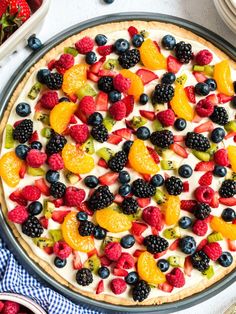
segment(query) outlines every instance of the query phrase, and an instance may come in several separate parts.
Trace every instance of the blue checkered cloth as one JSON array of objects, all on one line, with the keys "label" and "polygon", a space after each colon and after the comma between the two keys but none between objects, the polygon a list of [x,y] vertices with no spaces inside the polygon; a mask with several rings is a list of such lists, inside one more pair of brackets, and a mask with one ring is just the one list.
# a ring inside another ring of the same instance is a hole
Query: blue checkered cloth
[{"label": "blue checkered cloth", "polygon": [[61,313],[70,314],[100,314],[100,312],[97,312],[72,303],[61,295],[50,289],[42,285],[25,270],[19,263],[8,249],[0,237],[0,292],[11,292],[24,295],[31,298],[43,308],[49,314],[63,314]]}]

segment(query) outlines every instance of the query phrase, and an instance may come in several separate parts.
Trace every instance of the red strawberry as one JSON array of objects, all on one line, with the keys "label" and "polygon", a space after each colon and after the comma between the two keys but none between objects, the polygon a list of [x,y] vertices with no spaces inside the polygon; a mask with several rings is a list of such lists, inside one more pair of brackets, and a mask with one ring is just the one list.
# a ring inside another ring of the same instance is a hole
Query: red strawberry
[{"label": "red strawberry", "polygon": [[108,45],[104,46],[99,46],[97,49],[98,54],[100,54],[102,56],[106,56],[112,53],[113,51],[113,45]]},{"label": "red strawberry", "polygon": [[141,110],[139,110],[141,116],[151,121],[154,121],[155,119],[155,112],[151,111]]},{"label": "red strawberry", "polygon": [[108,94],[104,93],[105,92],[100,91],[97,96],[96,101],[96,111],[107,111],[108,109]]},{"label": "red strawberry", "polygon": [[52,255],[53,253],[53,247],[49,247],[47,246],[42,249],[49,255]]},{"label": "red strawberry", "polygon": [[94,255],[98,255],[97,249],[95,247],[94,249],[88,252],[87,253],[88,258],[89,258]]},{"label": "red strawberry", "polygon": [[[142,174],[143,179],[147,182],[150,182],[151,178],[151,175],[149,174]],[[127,165],[126,166],[127,168]]]},{"label": "red strawberry", "polygon": [[62,224],[64,220],[64,218],[68,215],[66,214],[70,213],[70,210],[63,210],[65,211],[58,210],[54,210],[52,214],[52,220],[55,220],[53,221],[60,223],[58,224]]},{"label": "red strawberry", "polygon": [[192,72],[194,76],[198,83],[199,82],[205,82],[205,81],[207,78],[203,73],[199,72]]},{"label": "red strawberry", "polygon": [[176,58],[171,55],[169,57],[168,55],[167,62],[167,66],[168,72],[171,72],[176,74],[180,69],[182,67],[182,63],[179,62]]},{"label": "red strawberry", "polygon": [[158,285],[158,288],[163,291],[166,292],[171,293],[174,287],[167,282],[165,282],[163,283]]},{"label": "red strawberry", "polygon": [[95,74],[99,74],[98,73],[106,59],[107,58],[103,57],[102,58],[92,65],[90,67],[90,71]]},{"label": "red strawberry", "polygon": [[190,86],[186,86],[184,89],[188,98],[188,99],[190,102],[195,104],[196,103],[195,90],[194,86],[192,85]]},{"label": "red strawberry", "polygon": [[110,134],[108,139],[107,142],[111,144],[117,145],[118,144],[123,140],[122,137],[114,134]]},{"label": "red strawberry", "polygon": [[132,132],[130,129],[126,128],[121,128],[123,129],[119,129],[112,132],[113,134],[118,135],[127,140],[130,140]]},{"label": "red strawberry", "polygon": [[30,7],[29,7],[28,3],[24,0],[7,0],[8,4],[10,8],[10,12],[9,10],[10,15],[16,15],[17,19],[18,19],[23,22],[24,22],[30,17],[31,13]]},{"label": "red strawberry", "polygon": [[139,207],[144,208],[148,206],[150,204],[151,200],[150,198],[138,198],[137,201]]},{"label": "red strawberry", "polygon": [[114,268],[113,271],[113,273],[115,276],[124,277],[128,275],[128,271],[124,269],[118,268]]},{"label": "red strawberry", "polygon": [[174,135],[174,142],[183,142],[185,138],[184,136],[178,135]]},{"label": "red strawberry", "polygon": [[183,192],[189,192],[189,183],[190,182],[187,181],[183,182]]},{"label": "red strawberry", "polygon": [[98,283],[96,290],[96,294],[100,294],[100,293],[104,292],[104,284],[103,280],[100,280]]},{"label": "red strawberry", "polygon": [[233,97],[232,96],[228,96],[222,93],[218,93],[217,95],[218,101],[219,104],[223,104],[231,101]]},{"label": "red strawberry", "polygon": [[215,105],[218,104],[218,99],[216,95],[215,94],[211,94],[209,95],[205,98]]},{"label": "red strawberry", "polygon": [[177,240],[173,240],[175,241],[170,245],[169,250],[174,251],[179,247],[179,239],[175,239]]},{"label": "red strawberry", "polygon": [[156,164],[157,162],[157,165],[160,161],[160,159],[158,153],[151,147],[147,146],[147,151],[148,149],[149,153],[153,159]]},{"label": "red strawberry", "polygon": [[204,246],[208,243],[208,240],[206,239],[202,239],[204,240],[201,240],[197,247],[196,251],[198,251],[202,250]]},{"label": "red strawberry", "polygon": [[170,149],[172,150],[178,155],[184,158],[187,158],[188,157],[188,153],[185,148],[180,145],[176,143],[172,144],[171,143]]},{"label": "red strawberry", "polygon": [[213,125],[212,121],[208,121],[206,122],[201,124],[194,128],[194,132],[199,133],[208,132],[213,130],[214,128],[214,123]]},{"label": "red strawberry", "polygon": [[72,253],[73,257],[73,262],[72,260],[73,266],[73,268],[76,270],[78,270],[82,268],[83,267],[81,259],[79,252],[74,250]]},{"label": "red strawberry", "polygon": [[210,205],[210,207],[214,208],[218,208],[219,206],[219,197],[218,192],[215,192],[211,202],[209,205]]},{"label": "red strawberry", "polygon": [[144,85],[145,85],[152,81],[159,78],[158,77],[154,72],[153,72],[149,70],[145,69],[139,69],[136,73],[141,79]]},{"label": "red strawberry", "polygon": [[103,76],[107,76],[114,77],[118,74],[117,73],[113,71],[105,69],[100,69],[98,73],[98,74],[99,77]]},{"label": "red strawberry", "polygon": [[139,236],[149,227],[146,224],[137,222],[132,222],[132,224],[131,233],[134,235]]},{"label": "red strawberry", "polygon": [[215,165],[214,161],[202,161],[200,162],[196,165],[194,170],[197,171],[213,171],[214,169],[214,165]]},{"label": "red strawberry", "polygon": [[44,196],[49,196],[50,194],[49,188],[46,183],[46,181],[43,178],[35,180],[34,184],[35,184],[36,187],[38,187],[42,194],[46,195]]},{"label": "red strawberry", "polygon": [[130,113],[132,113],[134,106],[134,97],[131,95],[129,95],[125,97],[122,100],[123,102],[126,106],[126,117],[128,117]]},{"label": "red strawberry", "polygon": [[7,11],[8,4],[7,0],[3,0],[1,1],[0,2],[0,17],[1,19],[2,15],[6,13]]},{"label": "red strawberry", "polygon": [[26,206],[27,204],[27,200],[25,200],[21,194],[20,190],[18,189],[14,191],[10,194],[10,196],[9,197],[11,201],[15,202],[20,205],[22,206]]},{"label": "red strawberry", "polygon": [[38,141],[39,139],[38,132],[36,131],[34,131],[29,141],[28,140],[29,144],[30,144],[35,141]]},{"label": "red strawberry", "polygon": [[180,208],[183,210],[190,212],[192,212],[192,208],[196,205],[197,202],[194,200],[181,200],[181,203]]},{"label": "red strawberry", "polygon": [[135,250],[135,252],[133,254],[134,257],[138,257],[144,252],[146,251],[144,250],[137,250],[139,249]]},{"label": "red strawberry", "polygon": [[230,240],[228,239],[227,241],[228,245],[228,249],[233,252],[236,252],[236,241],[234,240]]},{"label": "red strawberry", "polygon": [[184,269],[184,273],[188,276],[190,277],[191,275],[191,271],[192,273],[193,267],[191,262],[191,258],[192,257],[188,256],[185,258]]},{"label": "red strawberry", "polygon": [[106,173],[98,178],[101,185],[110,185],[114,184],[117,180],[119,176],[119,173],[109,172]]},{"label": "red strawberry", "polygon": [[86,212],[89,216],[92,216],[93,215],[93,211],[92,211],[87,207],[86,202],[83,202],[79,204],[78,209],[80,211]]},{"label": "red strawberry", "polygon": [[131,38],[135,35],[139,33],[136,27],[132,26],[131,25],[128,29],[129,34]]},{"label": "red strawberry", "polygon": [[232,137],[235,137],[236,136],[236,132],[232,132],[234,131],[230,132],[223,138],[226,140]]},{"label": "red strawberry", "polygon": [[24,178],[25,175],[27,170],[27,167],[25,163],[23,163],[20,169],[19,174],[20,178]]},{"label": "red strawberry", "polygon": [[44,217],[40,217],[39,220],[44,229],[48,229],[49,220],[43,216]]},{"label": "red strawberry", "polygon": [[209,171],[207,172],[200,177],[199,182],[198,180],[199,185],[211,185],[213,177],[213,175],[211,171]]},{"label": "red strawberry", "polygon": [[236,204],[236,198],[234,197],[231,197],[227,198],[219,198],[220,205],[221,204],[228,206],[235,206]]},{"label": "red strawberry", "polygon": [[88,71],[87,74],[87,79],[88,79],[96,83],[97,81],[98,83],[99,77],[97,75],[92,72]]},{"label": "red strawberry", "polygon": [[105,160],[101,158],[100,158],[98,162],[98,166],[102,167],[103,168],[108,169],[108,166]]}]

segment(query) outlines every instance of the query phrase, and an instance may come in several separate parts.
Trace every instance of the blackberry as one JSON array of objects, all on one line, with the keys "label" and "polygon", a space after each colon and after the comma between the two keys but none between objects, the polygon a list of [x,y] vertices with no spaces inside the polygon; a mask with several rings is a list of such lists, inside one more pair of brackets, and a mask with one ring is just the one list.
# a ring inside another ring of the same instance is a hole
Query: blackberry
[{"label": "blackberry", "polygon": [[127,155],[124,151],[119,151],[108,161],[108,165],[111,170],[115,172],[120,172],[124,167],[128,160]]},{"label": "blackberry", "polygon": [[105,76],[101,77],[98,81],[98,89],[106,93],[108,93],[112,91],[113,89],[114,91],[113,82],[113,78],[109,76]]},{"label": "blackberry", "polygon": [[177,43],[174,49],[175,49],[175,55],[178,60],[182,63],[189,63],[190,61],[193,57],[192,47],[191,44],[187,43],[183,42],[185,41],[180,41],[182,42]]},{"label": "blackberry", "polygon": [[147,198],[151,197],[155,194],[155,190],[156,190],[154,186],[143,180],[143,179],[140,178],[133,181],[132,186],[132,193],[137,197],[143,198]]},{"label": "blackberry", "polygon": [[147,298],[151,290],[150,286],[148,285],[146,281],[142,280],[140,280],[133,288],[132,292],[133,300],[136,301],[141,302]]},{"label": "blackberry", "polygon": [[201,134],[193,132],[188,132],[186,137],[185,140],[185,144],[188,148],[193,149],[204,152],[208,149],[210,148],[210,143],[208,139],[209,138],[207,138]]},{"label": "blackberry", "polygon": [[198,219],[203,220],[208,217],[209,217],[210,213],[211,213],[211,209],[209,205],[204,203],[197,203],[193,208],[193,212],[195,217]]},{"label": "blackberry", "polygon": [[40,222],[37,217],[33,216],[30,216],[22,225],[22,232],[28,236],[32,238],[40,237],[41,236],[43,232],[43,228]]},{"label": "blackberry", "polygon": [[119,56],[118,61],[122,68],[127,69],[128,69],[136,65],[140,60],[140,54],[139,50],[135,49],[131,49],[123,53]]},{"label": "blackberry", "polygon": [[219,193],[222,198],[228,198],[234,196],[236,193],[236,181],[228,179],[229,180],[225,180],[222,184],[219,190]]},{"label": "blackberry", "polygon": [[107,141],[108,137],[108,131],[104,125],[102,123],[101,125],[95,126],[92,128],[91,133],[92,137],[99,142],[102,143],[106,141]]},{"label": "blackberry", "polygon": [[113,200],[114,200],[114,196],[110,191],[108,187],[109,186],[100,186],[95,190],[88,201],[88,207],[92,210],[98,210],[107,207],[112,204]]},{"label": "blackberry", "polygon": [[93,276],[91,270],[87,268],[81,268],[81,269],[77,271],[76,276],[76,280],[78,284],[83,286],[87,286],[93,282]]},{"label": "blackberry", "polygon": [[86,220],[84,221],[80,221],[79,228],[79,234],[82,236],[89,236],[93,234],[95,227],[93,223],[90,221]]},{"label": "blackberry", "polygon": [[54,198],[59,199],[57,198],[62,198],[64,196],[66,189],[66,188],[65,184],[64,184],[60,182],[55,182],[51,184],[50,189],[50,193]]},{"label": "blackberry", "polygon": [[63,148],[67,142],[66,138],[63,136],[57,133],[53,133],[46,146],[46,152],[48,155],[52,155],[52,154],[60,152]]},{"label": "blackberry", "polygon": [[203,271],[209,268],[209,262],[210,260],[208,256],[201,250],[200,250],[191,255],[191,260],[193,267],[202,272]]},{"label": "blackberry", "polygon": [[228,114],[225,108],[224,107],[220,107],[216,106],[215,105],[213,113],[211,114],[210,119],[215,123],[223,126],[228,123],[229,118]]},{"label": "blackberry", "polygon": [[59,90],[62,86],[63,80],[63,76],[61,74],[57,73],[51,73],[47,75],[44,79],[46,85],[49,89],[54,90]]},{"label": "blackberry", "polygon": [[25,119],[19,123],[15,128],[13,132],[13,136],[14,140],[16,140],[21,143],[24,143],[28,141],[31,137],[33,132],[33,122],[29,119]]},{"label": "blackberry", "polygon": [[159,236],[155,235],[150,235],[146,237],[145,236],[143,244],[147,247],[147,251],[153,254],[159,253],[164,251],[168,248],[169,244],[167,240]]},{"label": "blackberry", "polygon": [[152,104],[154,105],[158,103],[161,104],[163,104],[171,100],[173,100],[172,99],[174,95],[174,88],[170,85],[164,83],[162,84],[157,84],[151,98],[152,100]]},{"label": "blackberry", "polygon": [[123,213],[127,215],[134,214],[136,213],[138,209],[138,205],[137,201],[133,198],[132,197],[128,197],[124,199],[121,204],[121,208]]},{"label": "blackberry", "polygon": [[172,144],[174,143],[174,139],[173,134],[170,130],[163,130],[159,131],[156,131],[151,134],[150,139],[151,143],[154,145],[156,145],[161,148],[167,148]]},{"label": "blackberry", "polygon": [[181,180],[178,177],[172,176],[165,180],[165,187],[168,193],[168,194],[173,195],[180,195],[182,193],[183,189],[183,184]]}]

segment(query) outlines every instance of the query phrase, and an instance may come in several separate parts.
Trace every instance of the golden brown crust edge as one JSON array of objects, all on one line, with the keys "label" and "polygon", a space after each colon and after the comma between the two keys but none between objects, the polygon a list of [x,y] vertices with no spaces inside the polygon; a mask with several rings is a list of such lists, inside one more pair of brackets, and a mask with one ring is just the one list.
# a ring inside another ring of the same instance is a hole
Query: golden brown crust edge
[{"label": "golden brown crust edge", "polygon": [[[59,54],[62,53],[65,46],[71,46],[83,36],[90,36],[94,37],[97,33],[106,33],[108,29],[110,32],[120,30],[127,30],[131,24],[141,30],[144,29],[157,29],[166,30],[174,35],[182,37],[186,39],[197,41],[210,49],[221,59],[229,59],[232,67],[236,70],[236,63],[231,59],[226,54],[209,42],[193,33],[185,29],[168,23],[137,21],[128,21],[124,22],[111,23],[102,25],[87,29],[76,35],[72,36],[61,43],[56,47],[52,49],[39,61],[31,68],[22,81],[15,90],[2,119],[0,126],[0,134],[2,134],[13,106],[25,85],[28,79],[32,73],[40,68],[45,66],[48,62]],[[53,278],[61,284],[76,292],[93,299],[119,305],[124,305],[128,306],[135,305],[156,305],[180,300],[202,291],[227,275],[236,267],[236,260],[231,266],[226,269],[220,269],[210,280],[204,279],[196,285],[182,290],[173,294],[148,299],[140,303],[135,302],[131,299],[126,299],[121,297],[104,294],[95,295],[95,293],[84,291],[76,287],[69,283],[53,270],[49,264],[35,255],[30,247],[21,236],[14,224],[8,222],[8,223],[21,246],[31,259],[37,264]],[[2,183],[1,182],[0,196],[0,200],[4,214],[6,217],[7,210]]]}]

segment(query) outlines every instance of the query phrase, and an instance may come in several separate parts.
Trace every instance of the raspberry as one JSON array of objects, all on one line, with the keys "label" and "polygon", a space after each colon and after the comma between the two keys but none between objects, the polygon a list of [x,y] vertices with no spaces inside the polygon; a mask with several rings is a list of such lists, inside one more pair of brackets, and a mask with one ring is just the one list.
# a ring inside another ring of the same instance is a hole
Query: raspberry
[{"label": "raspberry", "polygon": [[47,157],[46,153],[44,153],[36,149],[31,149],[28,153],[26,159],[27,162],[30,167],[34,168],[38,168],[44,164],[47,158]]},{"label": "raspberry", "polygon": [[181,200],[180,208],[183,210],[187,211],[192,212],[192,210],[194,206],[195,204],[196,206],[196,201],[194,200]]},{"label": "raspberry", "polygon": [[100,46],[97,48],[97,52],[100,53],[98,54],[104,57],[112,53],[113,51],[113,45],[109,45],[105,46]]},{"label": "raspberry", "polygon": [[62,54],[59,59],[59,60],[55,62],[55,68],[56,68],[58,72],[63,74],[65,71],[66,70],[70,68],[74,65],[74,57],[70,54]]},{"label": "raspberry", "polygon": [[122,251],[120,243],[116,242],[111,242],[107,244],[105,248],[104,252],[107,258],[112,261],[116,261],[120,258],[121,254],[121,249]]},{"label": "raspberry", "polygon": [[77,42],[76,42],[75,46],[79,53],[83,54],[87,54],[89,52],[93,50],[94,46],[94,42],[90,37],[86,36],[84,37]]},{"label": "raspberry", "polygon": [[87,125],[86,124],[83,124],[79,125],[75,125],[71,127],[70,128],[70,135],[78,144],[82,144],[88,139],[89,135],[89,130]]},{"label": "raspberry", "polygon": [[134,259],[131,254],[127,253],[122,253],[117,262],[116,267],[119,268],[126,269],[130,269],[134,267],[135,263]]},{"label": "raspberry", "polygon": [[138,34],[138,31],[136,27],[132,26],[131,25],[128,29],[129,34],[131,38],[135,35]]},{"label": "raspberry", "polygon": [[204,236],[207,232],[208,228],[207,223],[203,220],[196,220],[192,228],[193,233],[199,236]]},{"label": "raspberry", "polygon": [[21,224],[25,221],[26,221],[29,215],[27,210],[26,207],[18,205],[15,208],[8,212],[8,219],[13,222],[16,223]]},{"label": "raspberry", "polygon": [[208,50],[206,49],[202,49],[204,50],[199,51],[196,56],[196,60],[197,64],[202,65],[202,66],[205,65],[209,64],[212,61],[213,57],[212,53]]},{"label": "raspberry", "polygon": [[200,100],[197,104],[195,110],[196,108],[196,113],[201,117],[209,117],[214,111],[214,104],[210,101],[207,99],[204,99]]},{"label": "raspberry", "polygon": [[228,166],[229,164],[228,154],[226,149],[222,148],[222,149],[217,150],[214,155],[214,160],[217,165],[224,166]]},{"label": "raspberry", "polygon": [[156,228],[159,232],[161,230],[162,226],[162,216],[161,212],[159,208],[154,206],[149,206],[144,209],[142,213],[142,219],[151,226]]},{"label": "raspberry", "polygon": [[177,288],[180,288],[184,286],[185,284],[185,278],[183,272],[179,269],[181,268],[174,268],[170,273],[166,274],[166,278],[168,283],[173,286]]},{"label": "raspberry", "polygon": [[56,105],[59,103],[59,99],[58,94],[56,91],[49,91],[45,93],[44,93],[41,98],[40,101],[41,106],[46,109],[51,109]]},{"label": "raspberry", "polygon": [[175,115],[173,111],[174,110],[168,109],[166,110],[164,110],[158,113],[157,114],[156,116],[159,121],[160,121],[163,126],[173,126],[175,121]]},{"label": "raspberry", "polygon": [[92,96],[84,96],[81,100],[79,104],[79,107],[77,111],[76,110],[76,115],[84,122],[86,122],[87,118],[93,113],[94,113],[96,109],[95,102]]},{"label": "raspberry", "polygon": [[84,199],[85,197],[85,191],[83,189],[79,189],[75,187],[67,187],[64,198],[65,198],[65,205],[71,207],[75,207],[79,206]]},{"label": "raspberry", "polygon": [[120,92],[124,92],[128,90],[130,87],[131,83],[130,79],[124,77],[120,74],[116,75],[113,81],[114,88]]},{"label": "raspberry", "polygon": [[117,121],[119,121],[126,117],[126,106],[124,102],[122,101],[118,101],[114,103],[109,109],[109,111],[112,117]]},{"label": "raspberry", "polygon": [[19,313],[20,309],[20,305],[18,303],[11,301],[5,301],[3,311],[0,313],[5,314],[15,314]]},{"label": "raspberry", "polygon": [[41,192],[39,188],[35,186],[31,185],[29,185],[25,186],[22,190],[21,193],[24,198],[29,201],[35,201],[39,199],[41,195]]},{"label": "raspberry", "polygon": [[124,282],[126,281],[120,278],[116,278],[112,280],[110,284],[110,287],[113,293],[117,295],[120,294],[121,294],[126,290],[127,286],[126,282]]},{"label": "raspberry", "polygon": [[52,170],[56,170],[54,171],[60,170],[64,168],[64,163],[62,158],[60,154],[56,153],[54,154],[53,154],[48,158],[48,162],[49,166]]},{"label": "raspberry", "polygon": [[59,241],[55,243],[53,247],[53,251],[55,255],[61,259],[65,259],[69,257],[69,256],[72,252],[72,251],[71,247],[65,242],[63,241]]},{"label": "raspberry", "polygon": [[209,243],[203,247],[203,250],[206,255],[212,260],[215,261],[220,257],[222,253],[222,249],[218,242],[211,242],[213,243]]},{"label": "raspberry", "polygon": [[195,197],[197,201],[202,203],[211,204],[212,200],[214,196],[214,191],[211,187],[207,186],[199,186],[195,191]]}]

